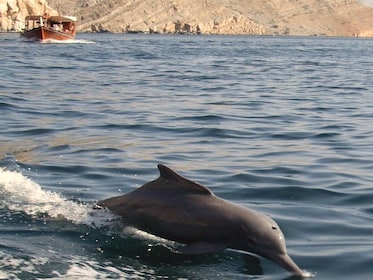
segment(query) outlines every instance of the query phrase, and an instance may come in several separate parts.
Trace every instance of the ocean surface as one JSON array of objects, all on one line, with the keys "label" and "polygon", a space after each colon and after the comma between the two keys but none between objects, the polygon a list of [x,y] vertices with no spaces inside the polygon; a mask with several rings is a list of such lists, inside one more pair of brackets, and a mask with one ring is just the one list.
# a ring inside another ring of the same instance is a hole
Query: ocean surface
[{"label": "ocean surface", "polygon": [[285,235],[289,254],[300,267],[312,273],[315,279],[371,279],[373,271],[373,40],[360,38],[201,36],[78,34],[75,42],[46,44],[25,42],[16,34],[0,34],[0,130],[0,279],[298,279],[270,260],[231,250],[215,254],[192,257],[177,256],[168,248],[178,245],[132,229],[125,228],[111,212],[91,209],[98,200],[126,193],[158,177],[157,163],[164,163],[184,176],[208,187],[218,196],[268,215],[277,221]]}]

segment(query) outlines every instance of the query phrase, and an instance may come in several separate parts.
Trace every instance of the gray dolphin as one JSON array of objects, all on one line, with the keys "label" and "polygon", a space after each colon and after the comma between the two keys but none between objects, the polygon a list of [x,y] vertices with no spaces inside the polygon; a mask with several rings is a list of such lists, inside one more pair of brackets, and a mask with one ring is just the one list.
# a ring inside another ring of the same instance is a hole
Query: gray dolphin
[{"label": "gray dolphin", "polygon": [[183,177],[164,165],[158,165],[160,177],[127,194],[99,201],[98,205],[104,207],[121,216],[124,223],[154,235],[186,245],[174,250],[179,253],[189,255],[212,253],[224,250],[228,248],[250,252],[272,260],[295,275],[308,277],[308,274],[300,269],[287,254],[284,236],[276,222],[267,216],[250,209],[232,203],[218,197],[205,187]]}]

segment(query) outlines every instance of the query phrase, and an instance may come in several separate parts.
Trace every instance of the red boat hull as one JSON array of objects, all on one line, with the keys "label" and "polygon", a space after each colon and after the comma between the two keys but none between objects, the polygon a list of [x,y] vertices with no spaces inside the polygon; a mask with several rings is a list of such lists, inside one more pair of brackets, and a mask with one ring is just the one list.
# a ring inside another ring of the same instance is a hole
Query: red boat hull
[{"label": "red boat hull", "polygon": [[25,21],[25,26],[24,30],[21,34],[24,38],[29,39],[41,41],[46,41],[50,40],[57,41],[61,41],[70,40],[75,38],[76,29],[76,25],[77,19],[73,16],[50,16],[46,15],[34,15],[26,16]]},{"label": "red boat hull", "polygon": [[32,40],[46,41],[47,40],[55,40],[59,41],[64,40],[70,40],[75,38],[75,32],[67,32],[59,31],[55,30],[52,28],[41,26],[28,31],[26,31],[21,35],[25,38]]}]

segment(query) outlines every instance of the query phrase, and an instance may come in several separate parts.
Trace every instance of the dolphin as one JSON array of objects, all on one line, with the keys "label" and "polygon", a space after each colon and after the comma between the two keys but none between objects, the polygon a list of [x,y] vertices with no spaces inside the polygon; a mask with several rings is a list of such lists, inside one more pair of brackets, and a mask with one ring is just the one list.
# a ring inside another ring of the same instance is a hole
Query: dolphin
[{"label": "dolphin", "polygon": [[97,202],[99,208],[104,207],[121,217],[124,223],[154,235],[186,245],[174,250],[176,253],[189,255],[204,254],[222,251],[228,248],[253,253],[273,261],[295,275],[304,277],[308,277],[307,272],[301,270],[289,256],[286,248],[284,236],[277,223],[267,216],[242,206],[230,202],[216,196],[207,188],[183,177],[164,165],[159,164],[160,177],[126,194]]}]

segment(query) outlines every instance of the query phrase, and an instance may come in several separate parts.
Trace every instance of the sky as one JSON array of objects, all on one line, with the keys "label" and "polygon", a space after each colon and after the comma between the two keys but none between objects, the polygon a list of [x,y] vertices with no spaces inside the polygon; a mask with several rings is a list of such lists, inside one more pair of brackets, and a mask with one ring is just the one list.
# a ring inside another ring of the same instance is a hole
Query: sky
[{"label": "sky", "polygon": [[368,6],[373,7],[373,0],[359,0],[359,2],[363,4]]}]

